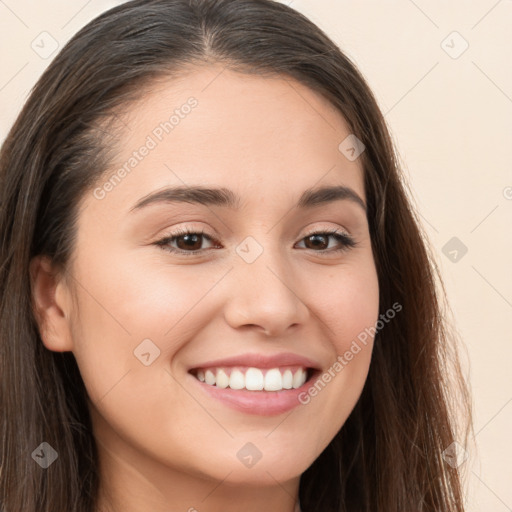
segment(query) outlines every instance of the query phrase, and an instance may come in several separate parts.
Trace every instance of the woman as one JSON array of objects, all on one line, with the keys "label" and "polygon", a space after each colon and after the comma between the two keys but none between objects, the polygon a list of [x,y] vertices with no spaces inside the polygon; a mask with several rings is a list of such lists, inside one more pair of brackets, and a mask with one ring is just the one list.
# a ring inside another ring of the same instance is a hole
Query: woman
[{"label": "woman", "polygon": [[[468,390],[459,368],[455,340],[444,320],[435,264],[406,193],[387,128],[371,91],[353,64],[319,28],[293,9],[269,0],[137,0],[118,6],[89,23],[61,51],[38,82],[2,148],[0,166],[2,259],[0,320],[2,436],[0,496],[5,511],[257,511],[464,511],[460,466],[453,458],[454,447],[465,446],[471,424]],[[459,433],[453,403],[461,404],[466,420]]]}]

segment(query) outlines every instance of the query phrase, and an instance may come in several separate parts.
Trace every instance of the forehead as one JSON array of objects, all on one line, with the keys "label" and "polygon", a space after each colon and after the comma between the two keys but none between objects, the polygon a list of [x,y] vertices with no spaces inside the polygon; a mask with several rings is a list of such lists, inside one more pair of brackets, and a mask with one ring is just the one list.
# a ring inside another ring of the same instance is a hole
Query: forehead
[{"label": "forehead", "polygon": [[364,199],[363,171],[360,158],[351,162],[338,147],[352,132],[341,114],[329,101],[308,87],[286,76],[269,76],[242,74],[217,65],[188,69],[177,78],[162,78],[152,84],[137,103],[129,107],[119,118],[124,128],[109,172],[98,185],[102,186],[109,176],[118,175],[109,188],[108,197],[110,205],[116,203],[126,211],[142,196],[167,185],[204,185],[225,186],[236,190],[244,202],[263,196],[269,201],[281,201],[284,192],[294,201],[305,188],[324,185],[349,185]]}]

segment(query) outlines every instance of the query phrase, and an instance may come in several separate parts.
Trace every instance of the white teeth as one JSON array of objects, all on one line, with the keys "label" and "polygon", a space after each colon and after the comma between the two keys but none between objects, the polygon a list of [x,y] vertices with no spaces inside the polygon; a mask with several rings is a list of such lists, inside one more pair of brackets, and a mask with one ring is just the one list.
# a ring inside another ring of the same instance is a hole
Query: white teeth
[{"label": "white teeth", "polygon": [[229,384],[229,378],[225,371],[221,369],[217,371],[216,378],[216,386],[222,388],[227,388]]},{"label": "white teeth", "polygon": [[262,371],[256,368],[248,368],[245,374],[245,386],[247,390],[262,390],[264,385],[264,380]]},{"label": "white teeth", "polygon": [[284,373],[282,379],[282,385],[284,389],[291,389],[293,384],[293,375],[291,371],[292,370],[287,369]]},{"label": "white teeth", "polygon": [[209,385],[214,385],[220,388],[230,388],[234,390],[238,390],[245,389],[253,391],[279,391],[285,389],[296,389],[303,385],[307,379],[307,370],[304,368],[297,368],[294,373],[289,367],[284,370],[277,368],[267,369],[265,372],[258,368],[250,367],[243,371],[238,368],[232,368],[227,370],[224,368],[215,368],[204,370],[198,370],[196,376],[199,381],[204,382]]},{"label": "white teeth", "polygon": [[215,384],[216,380],[215,376],[211,370],[207,370],[205,374],[205,380],[206,384],[213,385]]},{"label": "white teeth", "polygon": [[272,369],[266,372],[264,383],[264,389],[268,391],[275,391],[283,389],[282,382],[282,375],[278,369]]},{"label": "white teeth", "polygon": [[299,387],[305,382],[306,378],[305,371],[304,373],[301,369],[297,370],[293,376],[293,381],[292,385],[294,389],[298,388]]},{"label": "white teeth", "polygon": [[229,381],[229,387],[232,389],[236,389],[236,390],[245,388],[245,378],[243,373],[239,370],[235,369],[231,373]]}]

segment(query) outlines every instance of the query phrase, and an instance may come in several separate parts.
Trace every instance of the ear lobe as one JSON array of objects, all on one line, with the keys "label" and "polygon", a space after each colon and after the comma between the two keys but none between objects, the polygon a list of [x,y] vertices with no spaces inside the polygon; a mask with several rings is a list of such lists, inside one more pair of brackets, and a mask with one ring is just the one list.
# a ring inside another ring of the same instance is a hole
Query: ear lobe
[{"label": "ear lobe", "polygon": [[33,307],[42,341],[46,348],[50,350],[60,352],[72,350],[72,340],[69,322],[69,303],[64,300],[66,293],[61,293],[61,289],[66,286],[63,280],[59,278],[59,274],[55,271],[49,258],[45,256],[36,256],[31,261],[29,267]]}]

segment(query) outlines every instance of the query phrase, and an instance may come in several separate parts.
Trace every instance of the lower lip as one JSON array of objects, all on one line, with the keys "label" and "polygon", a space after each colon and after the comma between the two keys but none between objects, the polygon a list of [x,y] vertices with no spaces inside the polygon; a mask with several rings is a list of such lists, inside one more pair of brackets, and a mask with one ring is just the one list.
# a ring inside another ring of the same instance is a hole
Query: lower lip
[{"label": "lower lip", "polygon": [[279,391],[265,391],[235,390],[228,388],[222,388],[204,383],[189,373],[190,378],[194,380],[201,389],[210,396],[222,402],[229,407],[245,413],[263,416],[271,416],[281,414],[303,404],[299,400],[299,395],[310,387],[315,378],[317,371],[302,386],[296,389],[283,390]]}]

